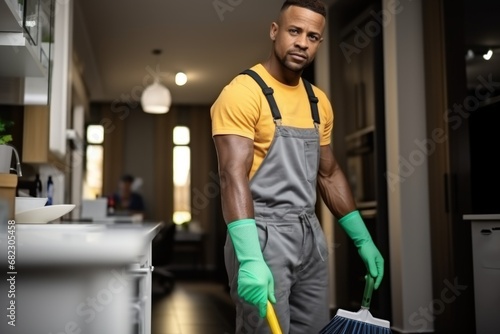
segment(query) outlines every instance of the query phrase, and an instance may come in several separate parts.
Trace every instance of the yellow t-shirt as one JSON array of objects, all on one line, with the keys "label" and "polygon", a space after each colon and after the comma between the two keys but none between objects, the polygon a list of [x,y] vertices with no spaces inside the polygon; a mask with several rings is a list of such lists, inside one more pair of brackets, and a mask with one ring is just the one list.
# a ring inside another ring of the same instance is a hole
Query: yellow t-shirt
[{"label": "yellow t-shirt", "polygon": [[[275,126],[269,104],[257,82],[248,75],[238,75],[224,88],[211,108],[212,128],[212,136],[219,135],[234,134],[254,140],[254,159],[249,178],[255,173],[265,157],[274,136]],[[310,105],[305,87],[301,79],[297,86],[288,86],[274,79],[260,63],[250,68],[262,77],[265,83],[274,90],[274,96],[282,118],[282,125],[300,128],[313,128],[314,126]],[[320,137],[320,145],[329,145],[333,126],[333,112],[332,107],[326,95],[318,88],[313,86],[314,93],[318,99],[318,108],[320,119],[319,133]]]}]

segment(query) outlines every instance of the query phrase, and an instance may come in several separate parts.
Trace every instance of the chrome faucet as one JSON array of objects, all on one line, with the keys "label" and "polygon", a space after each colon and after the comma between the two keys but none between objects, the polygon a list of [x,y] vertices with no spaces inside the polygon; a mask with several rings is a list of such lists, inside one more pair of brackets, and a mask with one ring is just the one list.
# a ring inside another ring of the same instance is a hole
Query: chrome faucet
[{"label": "chrome faucet", "polygon": [[12,148],[16,158],[16,168],[10,168],[10,170],[15,170],[18,177],[22,177],[22,173],[20,159],[17,151],[15,147],[11,145],[7,145],[10,146]]}]

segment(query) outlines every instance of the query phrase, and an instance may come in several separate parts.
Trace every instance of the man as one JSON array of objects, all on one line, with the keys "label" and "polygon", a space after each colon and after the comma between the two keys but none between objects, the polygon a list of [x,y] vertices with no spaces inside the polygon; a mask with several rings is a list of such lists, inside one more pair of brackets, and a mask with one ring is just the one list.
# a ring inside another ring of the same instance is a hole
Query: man
[{"label": "man", "polygon": [[346,178],[336,161],[330,146],[333,123],[333,110],[325,94],[316,87],[308,85],[301,77],[304,68],[312,62],[321,42],[326,23],[326,8],[320,0],[289,0],[284,2],[277,20],[270,25],[272,51],[265,61],[252,67],[252,71],[236,76],[223,90],[211,109],[213,137],[218,157],[223,215],[228,229],[225,250],[225,260],[232,296],[236,304],[237,316],[236,333],[269,333],[265,318],[268,299],[273,305],[284,333],[316,333],[329,322],[328,297],[327,246],[323,232],[315,214],[316,184],[324,201],[356,246],[371,276],[375,278],[375,289],[379,286],[383,276],[383,258],[373,242],[356,207]]},{"label": "man", "polygon": [[125,214],[129,215],[136,214],[144,214],[145,209],[144,202],[142,196],[138,192],[134,191],[133,186],[135,179],[132,175],[126,174],[121,177],[119,184],[119,188],[118,192],[113,195],[114,207],[116,214]]}]

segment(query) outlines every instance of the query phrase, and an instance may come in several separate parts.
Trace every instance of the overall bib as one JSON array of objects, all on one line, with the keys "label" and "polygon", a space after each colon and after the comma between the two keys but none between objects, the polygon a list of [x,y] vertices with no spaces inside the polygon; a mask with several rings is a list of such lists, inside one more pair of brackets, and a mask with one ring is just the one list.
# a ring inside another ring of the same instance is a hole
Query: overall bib
[{"label": "overall bib", "polygon": [[[259,83],[270,105],[276,127],[274,137],[266,156],[250,182],[250,189],[253,197],[255,216],[261,248],[264,258],[274,277],[276,302],[274,307],[282,329],[283,333],[310,334],[318,333],[329,321],[328,297],[327,246],[323,232],[315,213],[316,191],[316,181],[319,165],[319,118],[316,98],[309,83],[303,80],[309,97],[314,127],[305,129],[285,126],[281,126],[281,116],[273,96],[273,92],[255,72],[247,70],[242,73],[250,75]],[[236,304],[236,333],[271,333],[266,320],[260,317],[256,307],[241,300],[237,293],[238,263],[230,237],[226,236],[225,261],[230,287],[231,295]]]}]

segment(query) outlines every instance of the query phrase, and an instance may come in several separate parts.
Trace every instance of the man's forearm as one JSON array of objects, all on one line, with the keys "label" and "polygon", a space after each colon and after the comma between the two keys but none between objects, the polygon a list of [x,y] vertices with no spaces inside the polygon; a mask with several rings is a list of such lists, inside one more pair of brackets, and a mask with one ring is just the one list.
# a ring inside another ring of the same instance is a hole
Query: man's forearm
[{"label": "man's forearm", "polygon": [[342,170],[336,160],[330,146],[326,145],[320,147],[320,163],[317,180],[318,187],[323,200],[334,216],[339,219],[349,213],[356,209],[356,204],[349,184]]},{"label": "man's forearm", "polygon": [[354,200],[348,183],[344,175],[341,170],[337,170],[336,173],[341,173],[330,177],[326,177],[318,176],[318,187],[323,200],[329,209],[336,218],[340,218],[356,209],[356,205]]},{"label": "man's forearm", "polygon": [[253,160],[253,141],[247,138],[234,135],[221,135],[214,137],[215,144],[218,156],[221,195],[223,215],[227,224],[240,219],[249,218],[254,218],[253,201],[249,187],[248,176]]},{"label": "man's forearm", "polygon": [[253,202],[247,179],[246,177],[240,176],[226,172],[221,171],[221,193],[222,207],[224,219],[227,224],[240,219],[247,218],[254,218],[254,213]]}]

